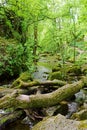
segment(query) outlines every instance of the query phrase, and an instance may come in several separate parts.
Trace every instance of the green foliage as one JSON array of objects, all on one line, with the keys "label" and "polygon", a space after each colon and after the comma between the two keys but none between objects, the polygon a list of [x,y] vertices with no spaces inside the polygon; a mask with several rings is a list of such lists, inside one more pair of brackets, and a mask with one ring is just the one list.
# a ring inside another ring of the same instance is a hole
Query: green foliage
[{"label": "green foliage", "polygon": [[[14,75],[14,71],[18,73],[21,71],[21,66],[27,66],[28,69],[31,73],[34,69],[34,59],[37,58],[37,54],[44,52],[48,52],[59,54],[62,60],[62,64],[69,60],[69,61],[76,62],[76,64],[82,64],[86,59],[86,53],[82,53],[80,56],[79,51],[87,51],[86,50],[87,48],[85,43],[84,45],[84,36],[86,35],[87,17],[86,18],[87,7],[85,6],[86,2],[86,0],[69,0],[65,1],[57,0],[41,0],[24,0],[26,1],[20,0],[9,0],[5,2],[7,3],[5,4],[1,4],[0,15],[1,18],[3,22],[3,18],[4,19],[7,31],[5,33],[7,38],[11,38],[11,35],[7,35],[12,33],[13,37],[18,40],[22,42],[22,45],[17,43],[16,46],[13,44],[4,45],[4,51],[2,51],[2,55],[0,57],[0,67],[2,68],[0,73],[2,74],[2,72],[7,72],[11,74],[9,75]],[[1,50],[3,50],[3,45],[0,49]],[[17,72],[15,68],[19,68]],[[17,67],[12,67],[15,65]],[[79,50],[78,52],[77,47]],[[36,51],[35,53],[33,52]]]},{"label": "green foliage", "polygon": [[26,72],[21,73],[19,77],[12,83],[12,87],[14,87],[19,88],[21,84],[20,81],[28,81],[26,82],[31,81],[32,81],[32,77],[30,73],[28,71],[24,71]]},{"label": "green foliage", "polygon": [[31,38],[30,42],[28,39],[27,42],[25,44],[25,49],[26,47],[25,51],[26,55],[26,63],[25,63],[29,72],[32,73],[34,71],[35,67],[33,60],[34,58],[33,53],[33,49],[32,45],[33,47],[33,42]]},{"label": "green foliage", "polygon": [[4,75],[4,76],[8,75],[7,76],[19,75],[19,74],[25,67],[23,59],[24,48],[23,47],[20,43],[18,45],[17,41],[13,40],[14,39],[10,40],[7,40],[3,38],[0,38],[0,76]]}]

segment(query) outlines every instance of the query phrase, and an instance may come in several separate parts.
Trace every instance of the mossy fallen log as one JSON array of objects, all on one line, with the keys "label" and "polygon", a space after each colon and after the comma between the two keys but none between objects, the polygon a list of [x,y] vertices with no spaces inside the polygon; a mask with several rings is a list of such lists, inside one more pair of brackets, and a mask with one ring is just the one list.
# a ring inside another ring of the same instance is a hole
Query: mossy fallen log
[{"label": "mossy fallen log", "polygon": [[9,94],[5,96],[0,99],[0,108],[8,107],[23,108],[23,109],[26,108],[37,108],[46,107],[53,106],[59,103],[63,100],[67,98],[68,98],[76,93],[82,88],[86,85],[87,85],[87,78],[85,77],[82,78],[82,79],[78,81],[73,83],[74,84],[69,84],[65,85],[62,87],[50,93],[45,94],[29,95],[18,94],[15,92],[11,94]]},{"label": "mossy fallen log", "polygon": [[15,80],[14,81],[12,84],[12,88],[16,88],[14,87],[19,88],[21,87],[20,81],[29,82],[27,81],[31,82],[33,80],[31,74],[29,72],[25,71],[26,72],[21,73],[19,77]]},{"label": "mossy fallen log", "polygon": [[[66,84],[67,82],[61,80],[57,80],[49,81],[51,80],[43,81],[39,81],[35,80],[30,82],[25,82],[21,80],[19,80],[20,85],[18,86],[21,88],[28,88],[29,86],[29,88],[33,86],[38,86],[39,84],[39,86],[43,85],[44,86],[49,86],[47,85],[52,86],[62,86]],[[16,88],[18,87],[16,86],[15,86]]]},{"label": "mossy fallen log", "polygon": [[[0,87],[0,98],[8,94],[10,94],[14,92],[16,90],[13,88],[5,88],[7,87],[3,88],[5,87]],[[27,90],[25,89],[16,89],[17,92],[21,94],[26,94],[27,92]]]}]

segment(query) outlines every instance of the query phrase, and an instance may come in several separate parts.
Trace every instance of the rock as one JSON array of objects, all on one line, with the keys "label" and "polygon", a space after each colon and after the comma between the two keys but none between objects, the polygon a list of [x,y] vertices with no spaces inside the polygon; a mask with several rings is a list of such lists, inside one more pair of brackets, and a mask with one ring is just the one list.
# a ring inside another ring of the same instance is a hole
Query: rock
[{"label": "rock", "polygon": [[68,111],[68,104],[64,101],[63,101],[58,105],[47,108],[44,108],[44,112],[46,116],[53,116],[59,114],[59,113],[63,115],[66,115]]},{"label": "rock", "polygon": [[78,109],[78,104],[75,102],[71,102],[69,103],[68,104],[68,114],[65,116],[68,118],[70,118],[74,112],[75,113]]},{"label": "rock", "polygon": [[53,66],[52,71],[53,72],[59,71],[61,68],[61,64],[57,64],[59,65]]},{"label": "rock", "polygon": [[63,76],[62,77],[62,72],[60,71],[56,71],[58,72],[53,72],[49,74],[49,79],[52,80],[57,79],[62,80]]},{"label": "rock", "polygon": [[81,75],[81,67],[77,65],[73,65],[69,67],[68,67],[66,71],[68,73],[66,74],[71,74],[79,76],[77,75]]},{"label": "rock", "polygon": [[46,118],[42,121],[35,125],[32,130],[87,130],[87,120],[82,121],[78,121],[67,119],[63,116],[60,114],[59,114],[56,116]]},{"label": "rock", "polygon": [[71,118],[73,119],[80,120],[87,120],[87,109],[84,109],[80,111],[73,114]]},{"label": "rock", "polygon": [[75,101],[80,105],[82,105],[84,103],[86,96],[83,89],[82,89],[77,93],[75,94],[76,98]]},{"label": "rock", "polygon": [[81,69],[82,73],[86,75],[87,73],[87,64],[83,64],[85,65],[82,65]]}]

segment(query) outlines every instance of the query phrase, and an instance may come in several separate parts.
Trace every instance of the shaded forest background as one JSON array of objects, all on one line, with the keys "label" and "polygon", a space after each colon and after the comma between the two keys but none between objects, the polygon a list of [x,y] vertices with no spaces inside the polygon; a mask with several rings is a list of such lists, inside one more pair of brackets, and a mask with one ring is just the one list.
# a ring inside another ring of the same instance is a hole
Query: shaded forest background
[{"label": "shaded forest background", "polygon": [[[50,53],[53,55],[55,54],[60,56],[62,66],[64,66],[64,63],[68,61],[81,65],[85,63],[86,63],[87,35],[87,18],[86,14],[87,10],[87,6],[86,0],[61,0],[48,0],[33,0],[24,0],[26,1],[20,0],[1,0],[0,5],[0,58],[0,76],[3,77],[7,76],[7,78],[12,77],[19,75],[22,71],[29,70],[30,73],[34,70],[34,66],[35,62],[39,59],[39,55],[42,53]],[[78,57],[77,56],[77,50],[79,46],[79,53],[83,53]]]}]

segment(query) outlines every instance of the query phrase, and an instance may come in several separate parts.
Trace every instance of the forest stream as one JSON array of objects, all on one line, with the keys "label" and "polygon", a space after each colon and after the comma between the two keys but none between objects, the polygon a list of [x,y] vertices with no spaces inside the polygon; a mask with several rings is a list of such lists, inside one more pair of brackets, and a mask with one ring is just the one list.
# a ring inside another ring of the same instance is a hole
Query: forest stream
[{"label": "forest stream", "polygon": [[24,0],[0,0],[0,130],[87,130],[87,29],[86,25],[87,21],[87,0],[68,0],[64,1],[58,0],[51,0],[47,1],[41,0],[30,0],[32,1]]},{"label": "forest stream", "polygon": [[[46,81],[48,77],[50,72],[52,72],[52,67],[50,67],[49,62],[49,60],[45,57],[41,57],[41,58],[38,62],[38,63],[36,67],[37,68],[35,72],[33,74],[33,78],[39,81]],[[29,118],[27,115],[23,120],[18,119],[17,121],[12,121],[14,122],[7,125],[2,129],[0,129],[1,130],[31,130],[33,125],[33,123]],[[67,105],[68,107],[68,112],[66,109],[66,113],[65,110],[60,114],[63,114],[64,112],[64,116],[65,114],[66,118],[70,118],[73,113],[77,111],[78,107],[78,103],[75,102],[73,97],[72,99],[71,97],[71,102],[70,99]],[[80,92],[79,92],[75,95],[78,99],[78,97],[83,98],[84,98],[84,95],[82,91]],[[0,109],[0,116],[1,116],[0,118],[2,118],[2,116],[8,114],[8,111],[7,113]],[[53,59],[54,62],[55,60],[55,64],[57,63],[56,60]]]},{"label": "forest stream", "polygon": [[[18,120],[12,123],[7,125],[5,128],[1,129],[0,130],[31,130],[33,124],[28,117],[29,116],[25,117],[25,119],[21,121],[22,120]],[[43,65],[37,65],[36,67],[37,69],[36,70],[33,74],[33,78],[40,81],[46,81],[49,73],[52,71],[51,68],[47,67]],[[47,62],[46,58],[43,57],[39,60],[40,62],[41,63]],[[0,115],[2,115],[2,116],[6,114],[9,114],[7,113],[3,110],[0,109]],[[3,87],[5,86],[7,85],[3,85]]]}]

